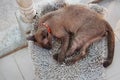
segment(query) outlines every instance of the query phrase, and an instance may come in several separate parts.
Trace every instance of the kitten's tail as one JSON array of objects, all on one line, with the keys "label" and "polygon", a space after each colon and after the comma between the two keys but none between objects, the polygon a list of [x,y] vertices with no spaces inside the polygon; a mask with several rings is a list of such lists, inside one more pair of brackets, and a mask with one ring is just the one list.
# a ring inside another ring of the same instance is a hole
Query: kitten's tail
[{"label": "kitten's tail", "polygon": [[108,35],[107,33],[108,46],[108,54],[106,59],[103,64],[104,67],[108,67],[112,62],[113,60],[114,54],[115,40],[114,33],[112,28],[108,22],[106,22],[106,28]]}]

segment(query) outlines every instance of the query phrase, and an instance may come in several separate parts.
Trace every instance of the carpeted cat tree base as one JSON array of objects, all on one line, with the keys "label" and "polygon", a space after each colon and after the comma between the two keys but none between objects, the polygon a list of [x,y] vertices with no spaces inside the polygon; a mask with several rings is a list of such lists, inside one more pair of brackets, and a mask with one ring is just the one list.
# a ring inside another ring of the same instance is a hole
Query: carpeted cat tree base
[{"label": "carpeted cat tree base", "polygon": [[57,54],[58,48],[59,50],[60,44],[57,42],[52,43],[54,44],[54,45],[53,49],[49,51],[39,47],[33,44],[35,43],[31,41],[27,42],[29,43],[29,49],[32,56],[33,61],[35,69],[35,80],[105,80],[105,73],[104,75],[105,70],[102,64],[103,61],[105,57],[104,56],[106,53],[107,55],[107,43],[106,38],[105,38],[100,41],[96,42],[90,46],[88,53],[88,55],[84,58],[79,61],[76,64],[69,66],[64,65],[66,64],[60,65],[53,59],[53,56],[56,52]]},{"label": "carpeted cat tree base", "polygon": [[[48,50],[41,48],[34,44],[34,42],[30,41],[28,41],[28,45],[29,51],[31,54],[34,66],[35,72],[35,80],[105,80],[105,76],[104,71],[105,73],[105,67],[104,69],[102,62],[103,64],[104,59],[107,54],[107,40],[108,39],[104,38],[101,40],[96,42],[91,45],[88,51],[88,55],[86,55],[86,57],[82,59],[73,65],[69,66],[64,65],[66,64],[61,65],[56,62],[53,58],[53,55],[57,53],[59,53],[60,49],[60,45],[61,45],[58,41],[54,40],[53,41],[53,49],[48,51]],[[52,7],[53,9],[50,10],[54,10],[54,8],[55,7]],[[49,9],[47,6],[46,9]],[[43,11],[43,12],[47,12],[44,11],[44,8]],[[48,11],[49,13],[49,10]]]}]

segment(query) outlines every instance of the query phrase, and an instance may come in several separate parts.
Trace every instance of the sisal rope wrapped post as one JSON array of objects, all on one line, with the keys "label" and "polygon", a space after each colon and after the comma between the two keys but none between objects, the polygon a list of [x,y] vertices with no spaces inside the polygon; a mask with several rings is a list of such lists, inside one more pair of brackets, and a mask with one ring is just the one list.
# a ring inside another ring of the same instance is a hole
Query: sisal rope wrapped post
[{"label": "sisal rope wrapped post", "polygon": [[17,0],[17,1],[19,8],[20,13],[23,21],[27,23],[29,23],[33,22],[33,17],[34,17],[36,13],[36,9],[35,11],[33,0]]}]

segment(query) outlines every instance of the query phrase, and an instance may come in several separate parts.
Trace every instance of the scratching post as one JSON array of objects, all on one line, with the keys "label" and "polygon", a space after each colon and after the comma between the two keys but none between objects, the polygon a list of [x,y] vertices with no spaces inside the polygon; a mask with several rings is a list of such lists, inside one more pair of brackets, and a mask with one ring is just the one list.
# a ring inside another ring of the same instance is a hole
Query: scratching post
[{"label": "scratching post", "polygon": [[33,0],[17,0],[17,2],[19,6],[19,10],[21,14],[21,16],[24,22],[29,22],[27,23],[32,22],[33,22],[33,18],[35,15],[36,14],[36,10],[34,9],[34,5]]}]

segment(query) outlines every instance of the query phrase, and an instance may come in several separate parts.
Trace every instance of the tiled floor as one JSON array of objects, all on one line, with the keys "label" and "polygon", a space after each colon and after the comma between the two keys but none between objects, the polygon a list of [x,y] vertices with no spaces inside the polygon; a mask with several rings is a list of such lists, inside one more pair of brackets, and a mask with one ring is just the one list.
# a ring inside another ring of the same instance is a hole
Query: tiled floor
[{"label": "tiled floor", "polygon": [[[26,48],[23,49],[18,51],[13,54],[12,54],[1,59],[0,60],[0,80],[33,80],[34,76],[33,64],[32,63],[31,56],[28,52],[28,49]],[[111,25],[115,33],[116,37],[115,54],[113,62],[111,66],[106,69],[107,70],[106,72],[107,80],[119,80],[120,78],[120,50],[119,52],[120,46],[120,0],[106,0],[99,4],[106,7],[108,12],[108,13],[106,17],[107,20]],[[0,5],[0,12],[3,12],[1,13],[0,14],[0,30],[1,32],[5,30],[7,28],[9,28],[9,26],[7,26],[12,24],[10,23],[16,23],[15,17],[14,16],[14,12],[16,7],[15,4],[16,5],[15,1],[16,0],[11,0],[11,4],[10,2],[9,4],[10,1],[8,0],[1,0]],[[12,11],[9,11],[6,9],[5,8],[5,7],[9,7],[9,5],[13,5],[14,3],[15,5],[13,6],[10,7],[12,7]],[[11,16],[7,14],[3,14],[6,12],[8,11],[8,13],[13,15]],[[3,8],[4,3],[5,5]],[[37,1],[39,0],[34,0]],[[6,11],[4,12],[1,11]],[[15,6],[15,8],[13,7]],[[5,24],[5,28],[4,26]],[[1,36],[0,38],[2,38]],[[7,19],[8,18],[10,19]],[[5,23],[2,23],[3,22]]]},{"label": "tiled floor", "polygon": [[11,55],[9,56],[4,58],[0,60],[0,73],[3,75],[0,77],[4,78],[1,80],[23,80],[23,78],[19,70],[13,57],[13,55]]},{"label": "tiled floor", "polygon": [[34,76],[34,73],[33,68],[34,70],[31,58],[31,56],[28,52],[28,49],[26,48],[23,49],[18,51],[13,54],[12,54],[9,56],[5,57],[1,59],[0,60],[0,72],[1,76],[0,74],[0,80],[33,80]]},{"label": "tiled floor", "polygon": [[22,50],[21,49],[18,53],[17,51],[15,55],[13,55],[16,63],[18,65],[21,72],[24,77],[25,80],[33,80],[34,76],[33,68],[34,70],[33,65],[31,58],[31,53],[30,55],[27,48],[26,48]]}]

